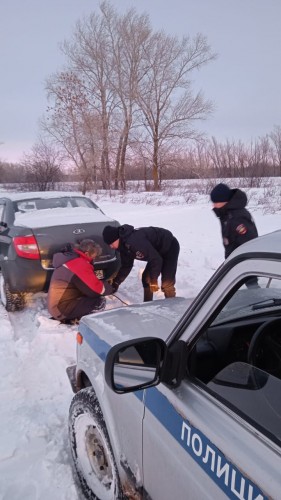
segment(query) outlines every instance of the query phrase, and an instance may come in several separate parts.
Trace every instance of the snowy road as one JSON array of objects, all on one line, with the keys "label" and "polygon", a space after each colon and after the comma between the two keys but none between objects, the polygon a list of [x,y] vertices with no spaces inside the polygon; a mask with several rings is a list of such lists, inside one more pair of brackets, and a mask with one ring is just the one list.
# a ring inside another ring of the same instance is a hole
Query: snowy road
[{"label": "snowy road", "polygon": [[46,295],[42,294],[33,299],[28,308],[22,312],[6,314],[1,305],[0,364],[0,385],[1,403],[0,424],[1,432],[0,465],[1,474],[0,487],[0,500],[51,500],[76,500],[78,497],[71,472],[67,433],[67,421],[68,409],[72,394],[65,370],[67,365],[73,363],[75,358],[75,336],[76,328],[58,324],[50,319],[45,308]]},{"label": "snowy road", "polygon": [[[46,294],[29,295],[27,306],[24,311],[8,314],[0,303],[1,328],[0,339],[0,388],[1,402],[0,423],[1,435],[0,458],[0,500],[76,500],[80,498],[72,477],[70,451],[68,441],[68,411],[73,394],[66,373],[66,367],[75,363],[76,336],[77,326],[62,325],[50,319],[46,306]],[[116,299],[108,299],[107,308],[119,307],[123,304]],[[122,300],[128,299],[125,292]]]}]

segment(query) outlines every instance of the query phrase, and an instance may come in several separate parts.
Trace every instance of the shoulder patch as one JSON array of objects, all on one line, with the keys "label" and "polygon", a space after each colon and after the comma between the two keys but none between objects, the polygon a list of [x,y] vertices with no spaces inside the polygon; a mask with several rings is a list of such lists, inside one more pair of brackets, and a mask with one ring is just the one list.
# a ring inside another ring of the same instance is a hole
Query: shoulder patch
[{"label": "shoulder patch", "polygon": [[140,260],[144,258],[144,254],[140,251],[137,251],[136,254],[135,258]]},{"label": "shoulder patch", "polygon": [[247,233],[247,229],[245,225],[243,224],[241,224],[236,227],[236,232],[241,235],[243,235]]}]

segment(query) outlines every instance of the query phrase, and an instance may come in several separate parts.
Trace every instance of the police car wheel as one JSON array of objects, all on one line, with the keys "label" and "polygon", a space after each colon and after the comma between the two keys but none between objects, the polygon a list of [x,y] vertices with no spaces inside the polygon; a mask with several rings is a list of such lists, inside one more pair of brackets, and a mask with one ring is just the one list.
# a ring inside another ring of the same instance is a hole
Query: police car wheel
[{"label": "police car wheel", "polygon": [[69,435],[75,474],[78,480],[83,493],[88,500],[102,500],[123,499],[117,469],[102,412],[95,393],[92,388],[85,388],[78,392],[74,397],[70,406],[69,419]]}]

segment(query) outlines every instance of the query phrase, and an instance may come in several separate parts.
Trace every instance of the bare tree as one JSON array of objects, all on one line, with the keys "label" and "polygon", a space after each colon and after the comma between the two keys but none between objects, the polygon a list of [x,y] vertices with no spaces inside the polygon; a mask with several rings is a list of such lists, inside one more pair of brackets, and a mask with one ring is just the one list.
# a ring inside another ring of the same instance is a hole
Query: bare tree
[{"label": "bare tree", "polygon": [[109,131],[112,114],[116,105],[116,94],[110,85],[109,74],[111,70],[110,65],[110,47],[109,38],[106,26],[106,22],[104,18],[95,14],[91,14],[88,19],[78,22],[71,41],[63,44],[62,49],[66,56],[72,72],[79,76],[84,95],[87,95],[89,111],[99,116],[101,127],[102,148],[100,161],[101,165],[101,172],[103,187],[105,188],[109,187],[111,178],[110,165]]},{"label": "bare tree", "polygon": [[200,68],[215,57],[203,36],[199,35],[192,40],[186,37],[181,40],[158,33],[153,34],[149,22],[147,15],[138,15],[133,8],[120,16],[108,2],[103,2],[100,6],[100,14],[93,14],[77,23],[71,40],[63,43],[62,48],[67,60],[67,70],[52,77],[47,83],[48,97],[54,101],[50,108],[52,116],[47,127],[88,180],[88,173],[99,170],[103,188],[111,188],[112,174],[114,168],[114,188],[126,189],[126,176],[125,169],[127,152],[131,141],[135,141],[137,129],[141,142],[144,130],[149,139],[151,154],[151,169],[155,189],[160,188],[161,166],[168,163],[164,160],[165,152],[169,155],[173,143],[178,145],[189,139],[197,139],[200,135],[194,126],[197,120],[205,119],[212,108],[211,103],[204,100],[201,93],[192,94],[189,76],[192,71]]},{"label": "bare tree", "polygon": [[135,163],[140,165],[142,169],[145,188],[146,192],[151,190],[152,168],[152,164],[151,160],[153,151],[152,143],[151,143],[149,135],[146,129],[143,126],[142,128],[133,130],[131,141],[131,147],[132,157],[131,162],[135,162]]},{"label": "bare tree", "polygon": [[54,104],[48,108],[49,118],[41,120],[41,127],[51,135],[64,151],[67,158],[71,160],[79,172],[83,182],[82,192],[85,194],[88,188],[92,188],[97,189],[97,174],[101,144],[101,127],[100,116],[92,111],[89,101],[89,97],[80,79],[72,72],[61,72],[48,79],[46,85],[49,99]]},{"label": "bare tree", "polygon": [[145,50],[151,34],[151,30],[147,14],[138,15],[135,9],[130,9],[127,13],[122,16],[118,16],[116,12],[106,1],[101,4],[101,11],[106,23],[107,31],[109,35],[111,47],[111,57],[108,74],[111,87],[118,98],[118,107],[122,115],[115,166],[114,183],[116,190],[120,182],[122,190],[126,188],[125,167],[125,162],[130,132],[133,122],[133,113],[137,114],[136,101],[139,83],[143,77],[146,69],[143,63],[144,59]]},{"label": "bare tree", "polygon": [[168,36],[161,32],[150,37],[150,43],[145,54],[145,64],[147,70],[139,86],[138,103],[144,116],[143,124],[149,133],[153,148],[153,158],[152,156],[154,189],[159,190],[159,156],[161,148],[168,142],[176,140],[196,139],[200,136],[194,127],[194,123],[205,118],[212,109],[211,103],[204,100],[200,92],[193,96],[191,89],[190,74],[193,70],[200,68],[215,57],[203,36],[198,34],[192,41],[187,37],[180,39]]},{"label": "bare tree", "polygon": [[281,176],[281,126],[279,126],[275,125],[273,131],[269,134],[269,138],[272,142],[274,147],[275,158],[273,159],[277,162],[279,172],[279,176]]},{"label": "bare tree", "polygon": [[103,179],[104,187],[108,187],[111,177],[111,158],[115,157],[114,185],[116,189],[121,185],[122,189],[126,188],[125,164],[130,132],[133,122],[133,114],[137,112],[136,99],[138,84],[143,75],[144,50],[151,31],[147,15],[138,15],[134,9],[130,9],[126,14],[121,15],[107,2],[103,2],[100,6],[100,15],[94,14],[82,22],[77,23],[76,28],[72,42],[65,42],[63,48],[73,71],[82,78],[84,89],[91,98],[89,104],[95,112],[99,114],[102,128],[102,137],[101,170],[105,175]]},{"label": "bare tree", "polygon": [[217,177],[222,177],[225,175],[226,167],[224,157],[221,153],[222,151],[222,147],[220,143],[218,142],[214,136],[213,135],[209,143],[208,154],[211,159],[211,161],[214,171],[215,172]]},{"label": "bare tree", "polygon": [[43,138],[39,138],[38,142],[33,147],[31,153],[25,154],[21,163],[24,168],[26,180],[32,188],[41,191],[47,191],[55,188],[55,184],[61,179],[61,158],[60,154],[51,144],[46,142]]},{"label": "bare tree", "polygon": [[13,163],[5,161],[0,161],[0,175],[1,183],[20,183],[23,181],[22,168],[20,164],[18,163]]}]

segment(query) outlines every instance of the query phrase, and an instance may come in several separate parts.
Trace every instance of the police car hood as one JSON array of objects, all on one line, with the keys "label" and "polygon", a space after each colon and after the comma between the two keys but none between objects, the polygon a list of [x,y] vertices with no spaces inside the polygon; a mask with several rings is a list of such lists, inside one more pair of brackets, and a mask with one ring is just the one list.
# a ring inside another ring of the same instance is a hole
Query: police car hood
[{"label": "police car hood", "polygon": [[92,332],[98,338],[104,341],[111,346],[124,341],[136,338],[145,337],[159,337],[165,341],[168,337],[177,323],[191,304],[194,299],[178,298],[161,299],[150,302],[123,307],[86,316],[81,319],[79,329],[82,334]]}]

